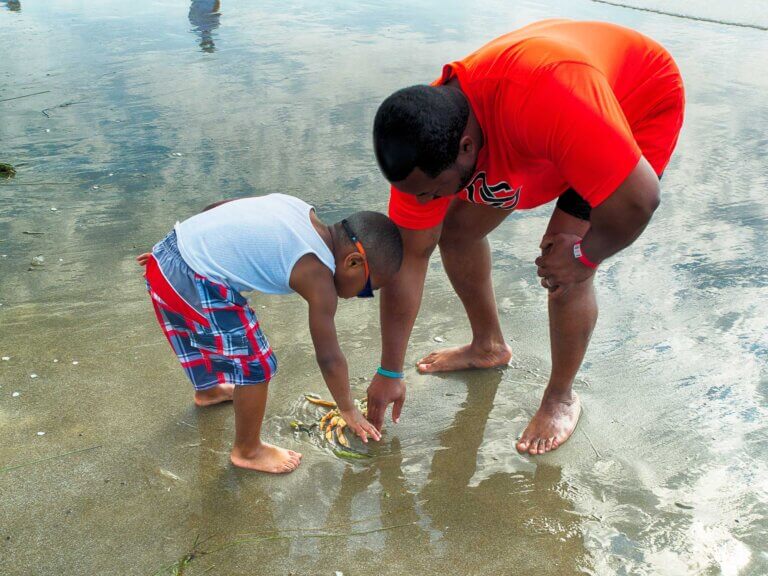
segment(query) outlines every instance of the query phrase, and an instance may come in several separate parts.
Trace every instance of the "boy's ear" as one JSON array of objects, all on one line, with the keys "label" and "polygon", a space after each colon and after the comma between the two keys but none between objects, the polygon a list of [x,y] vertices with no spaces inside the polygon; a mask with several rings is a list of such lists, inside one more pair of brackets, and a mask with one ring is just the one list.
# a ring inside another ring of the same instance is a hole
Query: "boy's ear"
[{"label": "boy's ear", "polygon": [[350,253],[346,256],[344,260],[344,264],[345,268],[355,268],[363,265],[363,257],[359,252],[355,251]]}]

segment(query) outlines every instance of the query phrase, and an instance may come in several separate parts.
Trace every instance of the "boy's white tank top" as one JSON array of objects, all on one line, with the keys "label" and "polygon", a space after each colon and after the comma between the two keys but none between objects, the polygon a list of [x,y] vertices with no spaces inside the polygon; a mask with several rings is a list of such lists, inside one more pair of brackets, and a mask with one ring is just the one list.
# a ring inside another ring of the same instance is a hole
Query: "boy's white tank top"
[{"label": "boy's white tank top", "polygon": [[229,284],[239,291],[255,290],[268,294],[287,294],[293,291],[289,285],[290,276],[295,263],[306,254],[314,254],[334,273],[336,268],[333,253],[317,232],[310,219],[312,206],[297,198],[278,193],[260,197],[234,200],[175,224],[179,252],[191,269],[211,280]]}]

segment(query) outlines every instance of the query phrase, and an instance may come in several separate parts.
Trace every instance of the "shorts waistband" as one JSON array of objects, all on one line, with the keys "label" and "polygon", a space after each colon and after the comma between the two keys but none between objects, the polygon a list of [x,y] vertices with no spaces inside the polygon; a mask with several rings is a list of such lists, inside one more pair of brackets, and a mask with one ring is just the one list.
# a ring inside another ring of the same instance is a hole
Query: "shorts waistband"
[{"label": "shorts waistband", "polygon": [[152,251],[154,253],[161,250],[166,251],[170,255],[183,259],[178,248],[178,241],[175,228],[168,233],[164,239],[155,244]]}]

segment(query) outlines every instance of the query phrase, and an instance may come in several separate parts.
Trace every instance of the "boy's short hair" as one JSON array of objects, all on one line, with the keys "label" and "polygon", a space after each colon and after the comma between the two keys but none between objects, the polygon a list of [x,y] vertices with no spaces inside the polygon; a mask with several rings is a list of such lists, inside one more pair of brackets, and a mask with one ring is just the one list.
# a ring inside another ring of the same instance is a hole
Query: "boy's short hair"
[{"label": "boy's short hair", "polygon": [[403,246],[400,231],[393,221],[383,214],[371,211],[361,211],[352,214],[346,218],[351,228],[355,232],[365,251],[372,273],[387,278],[391,277],[399,271],[403,257]]}]

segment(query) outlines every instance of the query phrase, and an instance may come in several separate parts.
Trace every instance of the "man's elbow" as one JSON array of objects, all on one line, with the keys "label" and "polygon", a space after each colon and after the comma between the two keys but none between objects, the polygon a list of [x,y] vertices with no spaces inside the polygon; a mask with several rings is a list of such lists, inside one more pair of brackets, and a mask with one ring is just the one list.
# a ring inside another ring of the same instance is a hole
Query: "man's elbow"
[{"label": "man's elbow", "polygon": [[633,207],[637,214],[641,216],[642,220],[649,221],[659,206],[661,201],[660,194],[660,187],[658,181],[647,185],[641,194],[634,195],[633,200]]},{"label": "man's elbow", "polygon": [[661,201],[660,187],[658,181],[652,186],[645,200],[643,209],[649,220],[660,205]]}]

